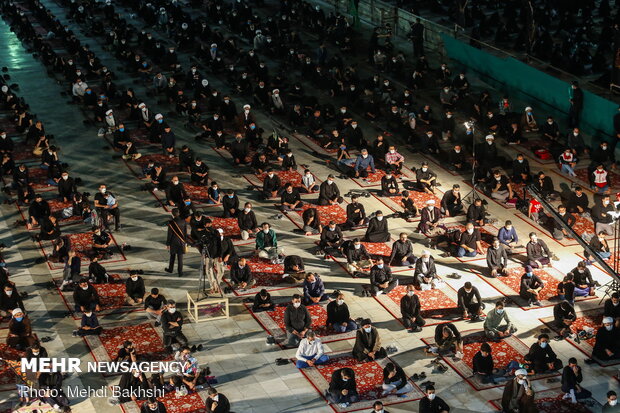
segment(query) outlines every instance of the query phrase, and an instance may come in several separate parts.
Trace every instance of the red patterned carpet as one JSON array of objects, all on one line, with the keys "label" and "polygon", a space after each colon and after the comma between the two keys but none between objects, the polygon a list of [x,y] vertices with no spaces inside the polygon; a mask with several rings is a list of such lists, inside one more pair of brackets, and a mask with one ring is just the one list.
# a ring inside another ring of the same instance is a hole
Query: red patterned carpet
[{"label": "red patterned carpet", "polygon": [[[55,198],[47,200],[49,205],[51,214],[59,218],[63,209],[72,206],[72,202],[65,203]],[[73,216],[68,218],[62,219],[59,222],[61,226],[67,225],[82,221],[82,218],[78,216]],[[16,202],[15,206],[16,205],[22,217],[22,219],[27,220],[28,216],[28,205],[18,205]],[[30,231],[39,232],[39,227],[35,227]]]},{"label": "red patterned carpet", "polygon": [[[601,411],[602,407],[598,401],[592,398],[587,399],[576,404],[572,404],[569,400],[562,400],[563,393],[560,388],[553,389],[536,392],[535,397],[536,401],[535,402],[538,409],[539,413],[597,413]],[[501,399],[491,400],[491,404],[496,408],[501,410]]]},{"label": "red patterned carpet", "polygon": [[[235,295],[240,296],[256,295],[262,288],[272,291],[285,289],[295,287],[295,285],[285,284],[283,282],[282,276],[284,273],[284,266],[280,264],[273,264],[269,261],[256,257],[248,258],[248,266],[249,264],[253,276],[256,281],[256,285],[252,288],[241,291],[233,289]],[[227,273],[224,278],[224,282],[231,288],[233,288],[230,279],[230,273]]]},{"label": "red patterned carpet", "polygon": [[330,221],[334,221],[338,224],[342,224],[346,222],[347,218],[345,209],[339,205],[335,205],[321,206],[307,203],[303,205],[303,206],[301,211],[296,211],[300,218],[298,221],[297,225],[301,229],[303,226],[303,221],[301,218],[302,215],[305,210],[311,208],[316,208],[319,215],[320,221],[322,225],[328,225]]},{"label": "red patterned carpet", "polygon": [[[419,210],[426,206],[426,202],[430,200],[435,200],[437,208],[439,207],[443,196],[443,192],[436,188],[436,194],[429,194],[425,192],[420,192],[412,190],[409,190],[409,198],[413,200],[415,205]],[[403,210],[400,204],[400,200],[403,196],[387,197],[381,197],[375,194],[373,194],[377,200],[378,200],[391,210],[394,212],[402,212]],[[419,215],[414,219],[419,221]]]},{"label": "red patterned carpet", "polygon": [[[502,277],[490,278],[477,273],[477,275],[483,279],[505,296],[511,299],[524,310],[539,308],[538,306],[528,307],[526,301],[519,296],[519,290],[521,277],[525,272],[523,267],[512,267],[508,269],[508,276]],[[534,269],[534,274],[538,275],[545,285],[539,295],[542,306],[545,307],[552,306],[558,302],[557,297],[557,284],[564,279],[564,274],[554,268],[544,268],[542,269]],[[595,295],[590,297],[577,297],[576,300],[579,301],[596,298]]]},{"label": "red patterned carpet", "polygon": [[547,147],[548,143],[542,140],[534,138],[534,139],[530,138],[526,141],[522,141],[520,145],[515,145],[516,150],[521,150],[524,155],[540,164],[551,164],[555,163],[556,159],[551,159],[543,160],[537,157],[533,152],[533,148],[538,147]]},{"label": "red patterned carpet", "polygon": [[224,218],[213,216],[209,216],[213,224],[213,228],[219,229],[219,228],[223,229],[224,233],[223,234],[228,237],[239,240],[241,238],[240,229],[236,218]]},{"label": "red patterned carpet", "polygon": [[[393,240],[388,243],[379,243],[361,242],[364,246],[369,254],[370,254],[372,259],[376,259],[381,256],[387,263],[391,255],[391,251]],[[349,273],[346,263],[346,257],[337,257],[333,256],[332,259],[338,263],[344,270],[352,276],[353,274]],[[412,275],[413,270],[403,266],[390,266],[392,273],[398,273],[410,271]]]},{"label": "red patterned carpet", "polygon": [[[448,364],[477,391],[502,386],[506,383],[504,382],[497,384],[484,384],[478,375],[473,376],[473,357],[480,349],[481,344],[487,342],[491,347],[494,367],[500,369],[505,369],[509,362],[514,360],[520,363],[525,362],[524,357],[529,351],[529,347],[515,336],[511,336],[499,341],[488,340],[485,335],[483,330],[468,330],[462,332],[463,344],[463,359],[454,362],[453,357],[447,356],[443,356],[444,361]],[[530,380],[535,380],[559,375],[559,373],[530,376]],[[434,345],[434,340],[433,336],[421,339],[428,345]]]},{"label": "red patterned carpet", "polygon": [[21,352],[9,347],[4,342],[0,344],[0,357],[5,361],[0,364],[0,391],[14,390],[17,378],[15,369],[18,368],[17,373],[19,374],[20,359],[25,356],[25,352]]},{"label": "red patterned carpet", "polygon": [[[567,176],[567,179],[574,181],[581,185],[585,188],[590,188],[588,172],[588,168],[576,168],[575,172],[577,176],[573,178]],[[620,174],[612,170],[608,170],[610,180],[612,184],[612,189],[616,190],[620,189]]]},{"label": "red patterned carpet", "polygon": [[[174,391],[166,394],[162,397],[157,399],[164,404],[168,413],[207,413],[205,402],[207,397],[206,390],[203,391],[190,393],[184,396],[179,397]],[[121,407],[125,413],[139,413],[144,401],[139,401],[138,403],[130,402],[122,404]]]},{"label": "red patterned carpet", "polygon": [[143,324],[131,325],[124,324],[122,325],[105,327],[100,336],[86,336],[84,339],[89,347],[94,359],[98,362],[107,362],[112,361],[117,357],[118,351],[121,348],[124,341],[129,340],[133,342],[139,356],[144,359],[156,361],[172,359],[163,346],[163,342],[159,332],[149,323],[141,323]]},{"label": "red patterned carpet", "polygon": [[[574,214],[577,222],[573,225],[573,229],[582,236],[585,234],[593,235],[595,231],[595,227],[593,221],[589,218]],[[536,223],[520,212],[515,215],[527,223],[535,229],[544,233],[551,238],[554,238],[549,230],[541,225]],[[575,246],[579,245],[578,241],[574,239],[565,238],[563,239],[554,241],[565,247]]]},{"label": "red patterned carpet", "polygon": [[13,160],[17,163],[26,161],[31,160],[38,160],[39,157],[33,154],[33,150],[34,146],[32,145],[26,145],[22,142],[15,139],[13,139],[14,143],[14,148],[12,154]]},{"label": "red patterned carpet", "polygon": [[[458,260],[462,262],[468,262],[486,259],[486,249],[489,248],[492,243],[492,239],[498,234],[499,229],[492,225],[488,224],[483,227],[477,227],[481,234],[481,244],[484,250],[485,254],[479,254],[474,257],[454,257]],[[461,232],[466,229],[465,224],[459,223],[449,223],[445,225],[449,229],[454,228],[458,228]]]},{"label": "red patterned carpet", "polygon": [[[421,314],[426,321],[426,327],[431,326],[460,317],[457,305],[457,292],[446,283],[442,289],[435,289],[423,291],[417,290],[414,293],[419,297],[422,309]],[[402,322],[402,317],[400,309],[400,303],[401,299],[406,293],[406,285],[400,285],[389,293],[374,297],[393,317]]]},{"label": "red patterned carpet", "polygon": [[422,398],[424,394],[415,383],[410,382],[413,386],[413,391],[407,394],[407,397],[400,398],[395,395],[391,395],[382,398],[383,369],[388,362],[395,362],[390,359],[385,359],[364,363],[359,363],[351,356],[350,352],[345,352],[341,353],[329,353],[330,360],[325,364],[300,370],[322,396],[324,396],[326,390],[329,386],[333,372],[339,369],[347,367],[353,369],[355,373],[355,378],[360,401],[351,405],[347,408],[341,408],[336,405],[330,406],[337,412],[348,412],[360,410],[371,411],[373,402],[378,399],[382,401],[384,405],[388,406],[393,404],[409,402]]},{"label": "red patterned carpet", "polygon": [[[576,312],[577,318],[573,324],[573,331],[576,332],[586,329],[593,329],[594,336],[602,324],[603,314],[602,308],[583,311]],[[580,339],[579,343],[572,339],[568,338],[566,340],[589,357],[593,359],[592,354],[595,343],[595,337],[588,339]],[[554,319],[552,316],[539,319],[551,329],[557,333],[560,331],[553,323]],[[610,366],[620,364],[620,360],[604,361],[594,358],[601,366]]]},{"label": "red patterned carpet", "polygon": [[[302,175],[297,171],[274,171],[275,173],[280,179],[283,186],[288,183],[292,183],[296,187],[301,187]],[[264,173],[260,175],[255,175],[258,180],[260,181],[261,185],[268,173]]]},{"label": "red patterned carpet", "polygon": [[34,167],[28,168],[29,176],[33,188],[35,192],[56,191],[58,187],[47,184],[47,171],[37,166]]},{"label": "red patterned carpet", "polygon": [[[68,236],[71,247],[75,249],[76,253],[82,260],[82,265],[90,263],[92,248],[92,233],[88,232],[82,232],[84,233],[64,234],[62,236]],[[115,240],[112,234],[110,234],[112,240],[111,249],[113,253],[111,256],[104,260],[99,260],[102,264],[122,261],[126,261],[126,258],[123,253],[119,251],[118,245]],[[51,241],[38,242],[45,257],[49,259],[52,250]],[[64,269],[64,264],[56,262],[52,262],[48,260],[47,263],[51,270]]]},{"label": "red patterned carpet", "polygon": [[204,186],[196,185],[185,182],[183,184],[184,188],[191,199],[195,204],[205,204],[208,199],[208,186]]},{"label": "red patterned carpet", "polygon": [[322,144],[316,140],[313,139],[304,134],[294,133],[292,136],[294,137],[305,146],[314,151],[320,153],[329,154],[333,154],[337,152],[337,149],[331,149],[333,148],[327,149],[323,148]]},{"label": "red patterned carpet", "polygon": [[[312,317],[312,328],[324,343],[350,339],[355,337],[356,331],[344,333],[336,333],[326,328],[327,314],[325,305],[317,304],[319,305],[312,305],[307,307]],[[288,302],[277,304],[274,311],[265,311],[252,314],[259,322],[271,335],[275,337],[277,342],[284,341],[285,345],[286,336],[286,332],[284,320],[284,314]]]},{"label": "red patterned carpet", "polygon": [[[149,162],[152,161],[156,164],[162,165],[168,174],[182,171],[181,170],[178,157],[171,157],[161,154],[146,154],[140,158],[135,161],[141,169],[148,165]],[[171,176],[168,177],[171,178]]]}]

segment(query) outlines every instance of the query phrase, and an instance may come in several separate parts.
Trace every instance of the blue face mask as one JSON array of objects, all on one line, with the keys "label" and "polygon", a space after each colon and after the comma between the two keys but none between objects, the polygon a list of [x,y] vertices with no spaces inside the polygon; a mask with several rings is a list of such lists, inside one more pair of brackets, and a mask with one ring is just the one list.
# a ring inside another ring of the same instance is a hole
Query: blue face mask
[{"label": "blue face mask", "polygon": [[158,123],[161,123],[159,124],[163,123],[163,119],[158,119]]},{"label": "blue face mask", "polygon": [[123,128],[119,128],[120,133],[121,132],[124,132],[126,130]]},{"label": "blue face mask", "polygon": [[253,124],[252,126],[251,124],[250,129],[254,130],[256,128]]},{"label": "blue face mask", "polygon": [[228,195],[229,198],[233,198],[235,196],[233,195]]},{"label": "blue face mask", "polygon": [[529,272],[527,273],[526,274],[527,277],[532,277],[533,275],[533,273]]},{"label": "blue face mask", "polygon": [[186,206],[189,206],[191,203],[191,201],[186,201],[184,202]]},{"label": "blue face mask", "polygon": [[23,317],[16,317],[15,320],[19,322],[21,322],[23,319]]},{"label": "blue face mask", "polygon": [[384,266],[384,264],[378,264],[378,266],[377,264],[378,268],[382,269]]},{"label": "blue face mask", "polygon": [[92,95],[92,91],[88,90],[90,91],[85,92],[90,95],[91,93]]},{"label": "blue face mask", "polygon": [[145,62],[141,64],[144,66],[142,67],[147,67],[147,63]]}]

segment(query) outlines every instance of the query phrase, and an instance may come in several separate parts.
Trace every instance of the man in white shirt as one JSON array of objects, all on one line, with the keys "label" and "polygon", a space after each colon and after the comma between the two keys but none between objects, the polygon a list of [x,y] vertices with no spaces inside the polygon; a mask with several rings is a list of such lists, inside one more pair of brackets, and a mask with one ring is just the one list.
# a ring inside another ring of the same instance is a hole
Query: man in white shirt
[{"label": "man in white shirt", "polygon": [[324,354],[323,345],[320,339],[318,338],[313,330],[308,330],[304,338],[300,342],[295,356],[297,360],[296,365],[297,368],[306,368],[325,363],[329,360],[328,356]]}]

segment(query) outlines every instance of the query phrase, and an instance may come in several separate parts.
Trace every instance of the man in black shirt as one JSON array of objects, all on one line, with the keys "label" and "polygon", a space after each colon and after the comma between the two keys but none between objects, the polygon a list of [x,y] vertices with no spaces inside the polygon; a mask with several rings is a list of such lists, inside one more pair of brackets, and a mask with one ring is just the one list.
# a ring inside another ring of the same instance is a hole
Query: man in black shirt
[{"label": "man in black shirt", "polygon": [[367,224],[368,220],[366,217],[365,209],[363,205],[358,201],[359,197],[356,195],[351,196],[351,203],[347,205],[346,211],[347,217],[346,224],[347,228],[361,227]]},{"label": "man in black shirt", "polygon": [[240,211],[237,218],[239,227],[241,232],[241,239],[246,240],[252,236],[259,230],[256,217],[254,212],[252,209],[252,205],[250,202],[246,202],[242,211]]},{"label": "man in black shirt", "polygon": [[228,189],[225,196],[222,199],[223,214],[222,217],[225,218],[236,218],[239,211],[239,198],[232,189]]},{"label": "man in black shirt", "polygon": [[519,153],[515,159],[512,164],[512,181],[515,183],[522,183],[529,184],[532,179],[529,161],[525,159],[523,154]]},{"label": "man in black shirt", "polygon": [[475,287],[468,281],[457,291],[458,303],[458,307],[462,314],[462,318],[465,319],[471,314],[471,321],[476,321],[480,320],[482,313],[482,302],[480,294],[477,288]]},{"label": "man in black shirt", "polygon": [[541,304],[538,297],[541,291],[545,285],[538,275],[534,274],[531,266],[527,265],[525,268],[525,274],[521,278],[520,288],[519,293],[520,297],[528,301],[528,305],[535,305],[540,306]]},{"label": "man in black shirt", "polygon": [[451,191],[446,192],[442,198],[440,203],[441,207],[441,213],[448,216],[452,217],[460,214],[463,210],[463,206],[460,191],[460,187],[458,184],[454,184]]},{"label": "man in black shirt", "polygon": [[27,225],[28,230],[34,227],[32,226],[40,225],[44,218],[49,217],[51,213],[49,205],[47,201],[43,200],[42,195],[36,194],[34,202],[32,202],[28,209],[29,215],[29,219]]},{"label": "man in black shirt", "polygon": [[176,302],[173,300],[168,300],[166,310],[161,317],[161,323],[164,335],[164,346],[169,352],[173,352],[172,344],[176,342],[180,347],[187,346],[188,341],[182,332],[183,321],[183,317],[181,313],[176,310]]},{"label": "man in black shirt", "polygon": [[62,201],[66,203],[71,201],[74,193],[76,189],[75,181],[71,176],[70,178],[67,171],[62,171],[61,178],[58,182],[58,192],[59,196],[62,200]]},{"label": "man in black shirt", "polygon": [[106,231],[102,231],[99,227],[92,227],[93,235],[93,239],[92,243],[93,247],[93,256],[98,256],[102,255],[104,257],[113,253],[110,249],[112,243],[112,239],[110,235]]},{"label": "man in black shirt", "polygon": [[344,300],[344,294],[339,291],[336,300],[332,300],[327,306],[327,319],[326,326],[332,328],[337,333],[342,333],[352,331],[358,328],[356,323],[351,319],[348,307]]},{"label": "man in black shirt", "polygon": [[478,254],[483,254],[483,250],[481,242],[481,235],[479,230],[475,228],[471,222],[466,223],[466,229],[461,233],[460,240],[457,250],[456,255],[458,257],[474,257]]},{"label": "man in black shirt", "polygon": [[230,271],[230,277],[234,287],[243,290],[247,288],[251,288],[255,285],[255,281],[252,275],[249,265],[247,265],[245,258],[240,258],[236,264],[231,264]]},{"label": "man in black shirt", "polygon": [[378,258],[375,265],[370,269],[370,278],[371,290],[374,295],[387,294],[398,286],[398,279],[394,278],[390,269],[384,262],[382,258]]},{"label": "man in black shirt", "polygon": [[381,195],[385,197],[395,196],[399,194],[399,186],[395,176],[393,175],[391,170],[386,171],[386,175],[381,178]]},{"label": "man in black shirt", "polygon": [[262,194],[265,199],[275,198],[281,190],[281,185],[282,187],[281,181],[278,175],[274,173],[273,169],[269,169],[266,175],[263,180]]},{"label": "man in black shirt", "polygon": [[393,243],[392,248],[391,255],[389,261],[389,265],[394,266],[408,266],[412,267],[415,263],[417,259],[414,255],[413,250],[413,244],[408,238],[406,233],[400,233],[398,240]]},{"label": "man in black shirt", "polygon": [[610,298],[605,301],[604,308],[604,317],[613,317],[616,328],[620,328],[620,294],[617,292],[613,292]]},{"label": "man in black shirt", "polygon": [[155,327],[158,327],[161,323],[161,317],[163,313],[167,308],[167,302],[166,297],[159,293],[159,288],[152,288],[149,295],[145,298],[144,303],[144,308],[146,312],[147,318],[150,320],[155,320]]},{"label": "man in black shirt", "polygon": [[299,192],[290,182],[285,185],[285,189],[281,195],[281,211],[286,212],[292,210],[300,210],[303,205]]},{"label": "man in black shirt", "polygon": [[403,324],[410,332],[418,332],[422,331],[422,327],[427,323],[421,316],[421,306],[419,298],[415,293],[415,288],[413,284],[408,284],[406,294],[400,299],[400,306]]},{"label": "man in black shirt", "polygon": [[590,210],[589,205],[589,201],[587,195],[583,193],[583,188],[579,187],[575,187],[574,192],[571,193],[567,202],[567,206],[568,212],[582,214],[589,213]]},{"label": "man in black shirt", "polygon": [[330,221],[327,227],[323,227],[320,238],[319,247],[319,251],[324,252],[326,260],[328,258],[336,252],[340,254],[342,250],[341,248],[344,238],[342,232],[340,228],[335,221]]},{"label": "man in black shirt", "polygon": [[138,272],[134,270],[131,270],[127,279],[125,283],[125,297],[127,304],[132,306],[142,304],[144,299],[145,293],[145,286],[144,279],[138,275]]},{"label": "man in black shirt", "polygon": [[483,204],[481,198],[475,198],[474,203],[469,206],[467,212],[467,222],[471,222],[476,226],[483,226],[487,223],[486,214],[486,209]]},{"label": "man in black shirt", "polygon": [[194,162],[190,168],[190,183],[197,185],[207,185],[208,181],[209,167],[198,157]]},{"label": "man in black shirt", "polygon": [[185,253],[187,238],[187,225],[185,220],[180,216],[180,212],[178,208],[174,208],[172,211],[172,219],[168,221],[167,228],[167,233],[166,246],[170,254],[169,265],[165,268],[165,272],[172,273],[173,271],[175,260],[178,255],[178,276],[182,278],[183,272],[183,256]]},{"label": "man in black shirt", "polygon": [[321,183],[319,190],[319,195],[318,204],[322,206],[327,205],[332,205],[339,204],[343,202],[343,198],[340,196],[340,192],[338,187],[334,181],[335,178],[334,175],[330,174],[327,180]]},{"label": "man in black shirt", "polygon": [[427,385],[424,398],[420,399],[419,408],[419,413],[448,413],[450,410],[450,408],[444,400],[436,395],[434,386],[430,385]]},{"label": "man in black shirt", "polygon": [[88,310],[93,311],[100,311],[100,299],[98,294],[96,290],[93,286],[89,284],[87,279],[84,278],[79,281],[78,288],[75,289],[73,296],[75,305],[74,310],[76,312],[84,312]]},{"label": "man in black shirt", "polygon": [[120,220],[120,211],[119,206],[117,201],[112,205],[108,205],[108,202],[104,194],[109,193],[116,201],[116,197],[111,193],[107,192],[107,188],[105,184],[100,184],[99,188],[99,192],[95,195],[94,200],[95,206],[101,218],[103,224],[105,228],[109,230],[109,218],[110,216],[114,217],[115,223],[115,231],[119,231],[121,227]]}]

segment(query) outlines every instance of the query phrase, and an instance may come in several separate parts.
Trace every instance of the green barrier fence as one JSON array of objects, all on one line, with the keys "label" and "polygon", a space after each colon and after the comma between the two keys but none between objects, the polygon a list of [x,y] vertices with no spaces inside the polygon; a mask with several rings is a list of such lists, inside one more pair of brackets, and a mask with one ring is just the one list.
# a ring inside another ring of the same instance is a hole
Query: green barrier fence
[{"label": "green barrier fence", "polygon": [[[542,102],[542,109],[553,111],[565,119],[569,108],[569,83],[553,77],[511,57],[501,58],[471,46],[448,35],[442,34],[444,46],[448,56],[455,61],[494,83],[502,84],[500,89],[506,91],[509,96],[516,96],[525,101],[531,100],[531,104],[539,114],[539,122],[543,121],[542,117],[550,112],[540,112]],[[580,128],[586,133],[598,140],[609,139],[613,136],[613,116],[617,113],[618,104],[584,90],[584,108],[580,122]],[[553,113],[550,113],[553,117],[559,117]]]}]

